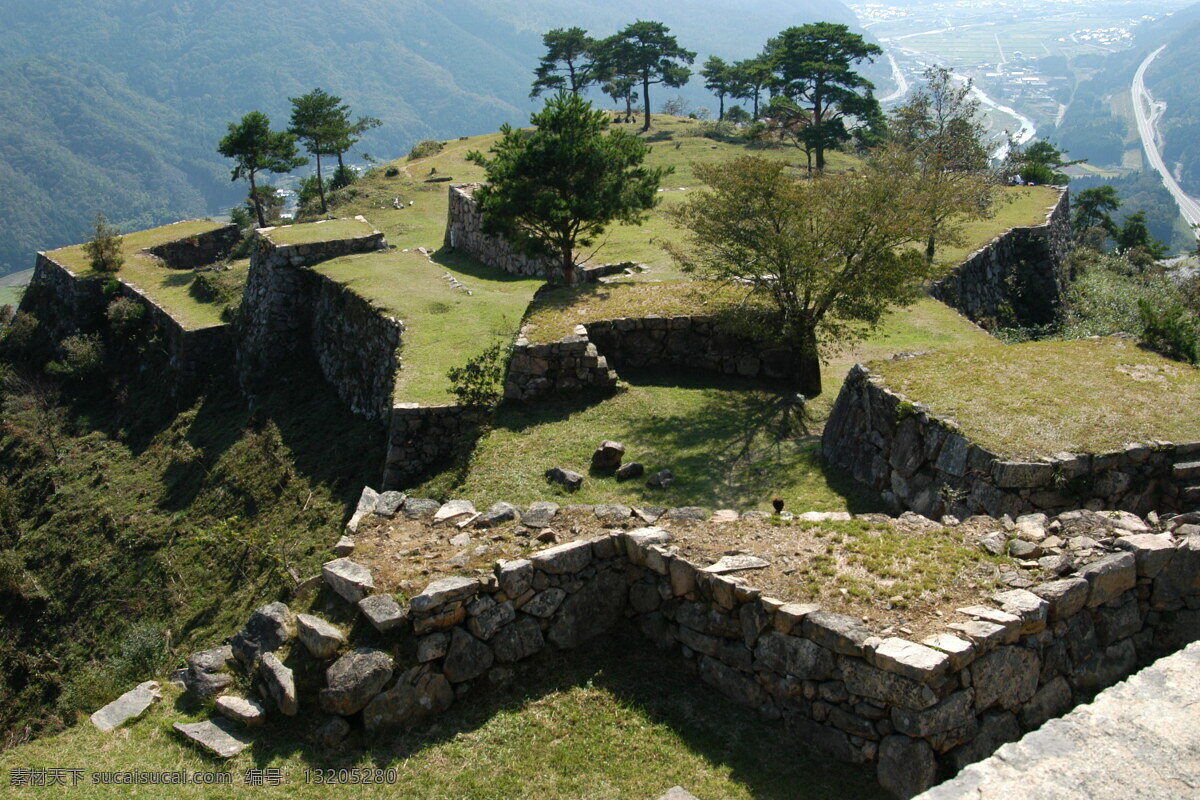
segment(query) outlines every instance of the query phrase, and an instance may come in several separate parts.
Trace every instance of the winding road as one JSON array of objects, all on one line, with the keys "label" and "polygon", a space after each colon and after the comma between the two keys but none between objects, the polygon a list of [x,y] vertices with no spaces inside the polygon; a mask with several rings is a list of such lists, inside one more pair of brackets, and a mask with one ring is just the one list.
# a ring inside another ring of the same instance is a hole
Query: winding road
[{"label": "winding road", "polygon": [[1163,161],[1158,145],[1156,125],[1165,110],[1165,104],[1156,102],[1146,88],[1144,80],[1147,69],[1167,46],[1163,45],[1149,55],[1141,64],[1135,74],[1131,89],[1135,116],[1138,129],[1148,161],[1152,168],[1159,173],[1164,185],[1174,198],[1183,216],[1190,226],[1200,225],[1200,204],[1183,190]]}]

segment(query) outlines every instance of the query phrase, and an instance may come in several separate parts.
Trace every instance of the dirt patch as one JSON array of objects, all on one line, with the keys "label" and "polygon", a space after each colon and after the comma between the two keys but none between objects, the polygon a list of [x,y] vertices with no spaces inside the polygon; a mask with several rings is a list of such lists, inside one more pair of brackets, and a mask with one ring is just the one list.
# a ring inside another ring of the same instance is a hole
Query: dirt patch
[{"label": "dirt patch", "polygon": [[[816,602],[828,609],[862,618],[881,634],[919,637],[944,630],[947,622],[960,621],[955,609],[977,603],[988,595],[1011,586],[1025,586],[1054,577],[1029,563],[987,553],[978,540],[1001,529],[1001,522],[980,516],[949,528],[911,515],[896,520],[882,515],[864,515],[850,520],[811,522],[771,518],[744,518],[727,522],[659,519],[655,524],[673,533],[672,550],[698,566],[711,566],[726,556],[749,555],[765,561],[767,566],[730,573],[767,595],[791,602]],[[377,520],[360,528],[354,559],[372,568],[378,589],[411,597],[433,580],[452,575],[487,576],[497,561],[523,558],[554,544],[601,536],[611,530],[644,527],[647,522],[633,518],[617,526],[601,524],[590,507],[561,509],[549,529],[533,530],[514,523],[495,529],[460,529],[451,523],[435,526],[407,519]]]}]

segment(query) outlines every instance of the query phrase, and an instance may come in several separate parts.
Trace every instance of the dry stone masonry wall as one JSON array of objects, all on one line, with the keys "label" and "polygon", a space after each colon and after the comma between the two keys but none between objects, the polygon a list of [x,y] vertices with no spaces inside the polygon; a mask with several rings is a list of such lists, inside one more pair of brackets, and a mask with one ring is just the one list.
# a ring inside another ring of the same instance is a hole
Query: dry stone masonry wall
[{"label": "dry stone masonry wall", "polygon": [[482,232],[482,214],[471,195],[481,184],[456,184],[449,187],[448,217],[444,241],[445,246],[464,252],[479,262],[515,275],[538,276],[553,274],[557,268],[557,260],[550,258],[536,258],[523,255],[515,251],[509,243],[501,237],[487,235]]},{"label": "dry stone masonry wall", "polygon": [[1200,504],[1200,443],[1135,442],[1118,451],[1094,454],[1064,453],[1036,461],[1009,461],[968,440],[953,421],[937,417],[924,406],[910,402],[890,390],[864,366],[858,364],[849,372],[822,435],[822,450],[827,460],[852,472],[856,480],[879,492],[896,505],[936,519],[946,513],[962,518],[978,513],[1000,516],[1042,511],[1053,512],[1084,506],[1095,510],[1116,509],[1145,514],[1153,510],[1176,510]]},{"label": "dry stone masonry wall", "polygon": [[933,284],[930,294],[986,328],[1047,324],[1052,322],[1067,283],[1064,262],[1072,246],[1069,193],[1065,188],[1043,225],[1012,228],[971,256],[942,280]]},{"label": "dry stone masonry wall", "polygon": [[390,413],[403,323],[384,314],[348,288],[308,268],[315,264],[344,255],[377,251],[388,248],[382,232],[374,231],[366,236],[296,245],[277,245],[271,238],[272,229],[261,229],[256,235],[242,309],[238,358],[243,382],[250,385],[266,376],[304,347],[311,347],[324,377],[348,406],[358,414],[386,422]]},{"label": "dry stone masonry wall", "polygon": [[[438,578],[403,606],[376,591],[370,570],[345,556],[323,566],[323,582],[397,644],[355,649],[341,630],[317,618],[294,615],[280,602],[258,610],[221,660],[208,651],[193,656],[184,681],[197,696],[211,696],[234,682],[221,674],[231,657],[259,681],[273,713],[290,715],[314,703],[331,715],[316,734],[343,738],[357,720],[369,734],[412,726],[442,711],[473,689],[510,680],[513,665],[552,649],[571,649],[626,622],[660,646],[678,652],[703,681],[734,701],[782,722],[794,737],[846,762],[875,763],[880,784],[898,797],[910,797],[1071,708],[1150,660],[1200,637],[1200,513],[1178,516],[1156,530],[1132,515],[1111,519],[1078,511],[1034,522],[1058,529],[1097,522],[1095,557],[1072,574],[1024,589],[1011,589],[957,612],[959,620],[919,642],[875,633],[858,618],[766,596],[727,563],[696,564],[678,554],[670,519],[706,519],[696,508],[664,513],[658,527],[614,530],[497,564],[493,573]],[[365,490],[350,529],[370,514],[404,514],[427,519],[432,527],[490,527],[517,521],[535,527],[551,524],[559,508],[551,502],[524,509],[500,502],[480,515],[468,501],[435,502]],[[321,666],[325,678],[294,678],[293,669],[312,669],[312,662],[294,655],[300,645]],[[395,653],[416,653],[412,663],[396,663]],[[596,507],[597,518],[613,518],[612,507]],[[292,656],[276,658],[291,642]]]},{"label": "dry stone masonry wall", "polygon": [[167,267],[174,269],[188,270],[212,264],[222,260],[229,254],[241,239],[240,229],[235,225],[230,224],[207,232],[175,240],[148,248],[149,253],[161,259]]}]

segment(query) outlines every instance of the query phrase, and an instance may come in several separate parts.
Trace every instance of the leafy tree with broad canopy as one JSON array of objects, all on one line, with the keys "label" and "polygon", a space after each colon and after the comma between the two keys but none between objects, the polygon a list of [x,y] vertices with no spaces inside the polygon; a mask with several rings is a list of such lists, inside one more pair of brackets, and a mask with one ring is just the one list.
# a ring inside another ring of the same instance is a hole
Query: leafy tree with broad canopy
[{"label": "leafy tree with broad canopy", "polygon": [[546,52],[539,61],[530,96],[536,97],[546,90],[556,91],[563,90],[578,94],[597,80],[595,58],[596,40],[588,36],[586,30],[578,27],[553,29],[542,36]]},{"label": "leafy tree with broad canopy", "polygon": [[919,171],[908,152],[893,148],[878,153],[857,172],[813,173],[798,178],[782,163],[748,155],[722,164],[695,164],[694,171],[706,188],[690,193],[686,202],[666,212],[687,235],[684,244],[670,244],[667,249],[685,271],[748,288],[749,297],[738,313],[747,324],[795,349],[799,359],[798,389],[809,398],[821,393],[820,348],[856,341],[877,325],[890,307],[915,301],[924,282],[939,273],[912,244],[923,240],[927,226]]},{"label": "leafy tree with broad canopy", "polygon": [[217,150],[220,154],[235,161],[235,166],[232,172],[232,180],[247,179],[250,187],[249,199],[254,209],[259,227],[266,227],[268,223],[256,178],[258,172],[286,173],[308,162],[298,154],[296,135],[283,131],[271,131],[268,116],[258,110],[247,113],[238,123],[229,123],[227,135],[220,140]]},{"label": "leafy tree with broad canopy", "polygon": [[533,131],[515,129],[506,123],[501,129],[501,138],[490,148],[491,158],[473,150],[467,158],[485,169],[488,183],[476,190],[474,196],[482,213],[484,233],[503,236],[519,251],[530,256],[556,256],[566,284],[575,282],[576,248],[590,246],[611,222],[637,223],[657,204],[660,181],[671,169],[644,167],[643,162],[650,149],[637,136],[622,130],[608,130],[607,114],[576,95],[561,90],[542,110],[531,117]]},{"label": "leafy tree with broad canopy", "polygon": [[938,244],[962,244],[962,240],[946,229],[949,220],[982,219],[992,214],[996,182],[988,168],[989,156],[984,141],[986,126],[981,118],[979,101],[972,95],[972,81],[956,85],[949,70],[939,65],[925,69],[925,85],[912,94],[907,103],[893,111],[891,128],[893,140],[912,154],[921,173],[927,207],[927,235],[925,250],[927,260],[932,264]]},{"label": "leafy tree with broad canopy", "polygon": [[644,109],[643,132],[650,128],[650,108],[649,92],[651,84],[662,84],[669,87],[681,87],[687,83],[691,73],[688,66],[694,62],[697,53],[680,47],[666,25],[660,22],[638,20],[612,37],[603,41],[599,48],[601,74],[605,76],[636,76],[641,85]]},{"label": "leafy tree with broad canopy", "polygon": [[815,169],[823,171],[825,164],[824,153],[852,137],[846,126],[848,120],[872,122],[880,118],[879,104],[872,94],[873,84],[851,68],[865,60],[870,62],[884,51],[878,46],[867,42],[844,25],[822,22],[787,29],[768,42],[765,54],[775,75],[774,90],[806,110],[810,118],[803,135],[815,154]]},{"label": "leafy tree with broad canopy", "polygon": [[326,200],[324,180],[322,174],[321,156],[342,152],[338,150],[347,134],[345,123],[349,114],[349,107],[343,104],[341,98],[317,88],[307,94],[294,98],[289,98],[293,108],[290,121],[289,133],[295,135],[316,159],[318,193],[320,200],[321,213],[326,213],[328,209]]},{"label": "leafy tree with broad canopy", "polygon": [[1111,215],[1121,207],[1121,201],[1117,189],[1111,185],[1103,185],[1084,190],[1074,194],[1071,201],[1073,209],[1073,226],[1077,236],[1093,228],[1101,228],[1109,237],[1115,237],[1118,231],[1117,226]]}]

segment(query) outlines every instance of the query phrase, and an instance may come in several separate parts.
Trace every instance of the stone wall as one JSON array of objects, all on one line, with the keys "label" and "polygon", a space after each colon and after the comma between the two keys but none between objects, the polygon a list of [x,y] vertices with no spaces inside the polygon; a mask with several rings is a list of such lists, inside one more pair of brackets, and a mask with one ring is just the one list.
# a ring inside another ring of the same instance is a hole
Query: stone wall
[{"label": "stone wall", "polygon": [[271,229],[258,230],[252,249],[251,264],[240,315],[238,361],[243,384],[249,386],[266,378],[303,348],[311,348],[324,375],[344,402],[356,413],[386,422],[390,412],[403,325],[400,321],[385,315],[358,294],[307,267],[342,255],[376,251],[388,247],[383,235],[377,230],[366,236],[300,245],[277,245],[270,239]]},{"label": "stone wall", "polygon": [[457,184],[449,186],[448,215],[444,245],[467,254],[481,263],[517,275],[537,276],[554,274],[557,269],[557,260],[550,258],[533,258],[518,253],[501,237],[485,235],[482,231],[482,215],[471,195],[480,184]]},{"label": "stone wall", "polygon": [[644,318],[622,318],[592,322],[577,326],[575,334],[552,343],[531,344],[523,337],[518,340],[506,379],[505,396],[512,399],[531,399],[559,391],[567,391],[590,387],[611,388],[617,380],[615,369],[661,367],[692,369],[744,377],[791,381],[797,376],[798,359],[793,351],[722,332],[716,318],[705,316],[651,317]]},{"label": "stone wall", "polygon": [[[106,324],[105,315],[109,301],[103,290],[106,277],[81,277],[43,252],[39,252],[29,290],[23,299],[21,310],[35,315],[54,342],[76,333],[98,331]],[[191,330],[135,285],[123,279],[118,272],[119,293],[146,308],[148,319],[161,337],[174,375],[176,391],[187,391],[210,375],[223,372],[234,358],[231,326],[223,324]]]},{"label": "stone wall", "polygon": [[945,278],[932,284],[931,294],[985,328],[1038,325],[1052,322],[1067,284],[1064,262],[1072,246],[1069,192],[1063,188],[1060,198],[1041,226],[1012,228],[972,255]]},{"label": "stone wall", "polygon": [[421,406],[415,403],[398,403],[391,409],[387,453],[382,485],[385,490],[401,488],[429,475],[435,467],[450,460],[471,435],[479,419],[466,407],[454,404],[434,406]]},{"label": "stone wall", "polygon": [[1117,509],[1143,514],[1153,510],[1166,511],[1200,503],[1200,491],[1191,485],[1199,482],[1200,443],[1137,442],[1117,451],[1095,454],[1062,453],[1039,461],[1009,461],[968,440],[953,421],[937,417],[924,406],[910,402],[890,390],[864,366],[858,364],[849,372],[822,435],[822,447],[825,459],[852,472],[856,480],[883,494],[888,501],[932,518],[947,514],[962,518],[978,513],[996,516],[1060,510],[1085,506],[1094,510]]},{"label": "stone wall", "polygon": [[[736,702],[784,723],[790,735],[842,761],[875,764],[881,785],[899,797],[910,797],[1057,716],[1156,657],[1200,636],[1200,517],[1192,514],[1157,534],[1137,518],[1120,518],[1098,546],[1108,553],[1080,567],[1075,575],[1000,593],[979,604],[958,610],[963,619],[918,642],[875,632],[857,618],[766,596],[744,577],[684,559],[672,545],[674,533],[662,527],[609,531],[603,536],[560,544],[519,560],[498,563],[492,575],[439,578],[400,608],[390,595],[376,596],[369,570],[345,557],[324,565],[328,587],[360,608],[378,629],[416,638],[400,651],[416,653],[415,665],[396,667],[397,682],[377,681],[356,702],[368,732],[406,727],[444,710],[473,687],[504,681],[512,665],[551,649],[571,649],[627,620],[658,646],[679,652],[704,682]],[[498,503],[480,519],[469,502],[454,501],[418,511],[446,525],[542,516],[541,524],[550,523],[559,507],[545,503],[525,511]],[[365,492],[359,513],[394,513],[420,501]],[[332,683],[352,671],[329,668],[329,692],[343,692]],[[1075,517],[1064,515],[1050,524],[1071,525]],[[361,659],[357,649],[341,659]],[[254,633],[250,625],[234,641]],[[597,516],[616,507],[596,507]]]},{"label": "stone wall", "polygon": [[230,224],[211,231],[179,239],[148,248],[149,253],[161,259],[167,267],[174,269],[188,270],[222,261],[228,255],[241,239],[240,229],[235,225]]}]

